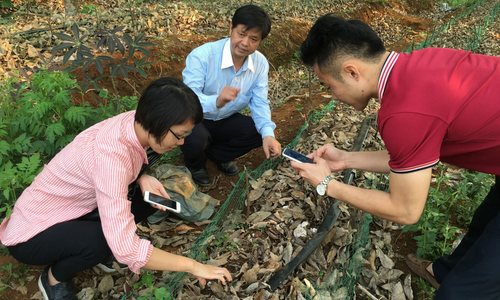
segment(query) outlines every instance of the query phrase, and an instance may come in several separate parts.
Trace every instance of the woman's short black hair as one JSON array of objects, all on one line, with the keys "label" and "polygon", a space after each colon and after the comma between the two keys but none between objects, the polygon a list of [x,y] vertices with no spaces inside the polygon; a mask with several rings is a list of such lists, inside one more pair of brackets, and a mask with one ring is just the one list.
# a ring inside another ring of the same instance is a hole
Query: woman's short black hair
[{"label": "woman's short black hair", "polygon": [[248,4],[240,7],[236,10],[232,18],[232,28],[234,28],[240,24],[245,25],[247,30],[249,29],[258,28],[261,32],[262,39],[265,39],[268,35],[271,29],[271,21],[268,15],[263,9],[258,6],[252,4]]},{"label": "woman's short black hair", "polygon": [[203,116],[203,111],[198,96],[186,85],[181,81],[177,79],[168,77],[163,77],[152,82],[144,91],[139,100],[134,120],[138,123],[155,138],[159,144],[172,126],[182,124],[187,121],[191,121],[195,124],[201,123]]},{"label": "woman's short black hair", "polygon": [[311,66],[317,64],[322,72],[328,71],[334,73],[340,70],[334,70],[338,58],[346,56],[355,57],[364,60],[377,60],[386,51],[383,42],[376,33],[366,24],[358,20],[346,20],[332,14],[328,14],[319,18],[312,27],[307,36],[300,49],[301,59],[306,65]]}]

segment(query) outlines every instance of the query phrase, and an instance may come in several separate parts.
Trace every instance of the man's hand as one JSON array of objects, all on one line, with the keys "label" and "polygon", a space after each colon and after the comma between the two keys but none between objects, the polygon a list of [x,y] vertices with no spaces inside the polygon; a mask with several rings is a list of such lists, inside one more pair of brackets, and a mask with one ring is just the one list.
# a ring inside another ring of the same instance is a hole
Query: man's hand
[{"label": "man's hand", "polygon": [[231,101],[233,101],[237,97],[240,90],[239,88],[225,86],[217,98],[216,103],[217,108],[221,108]]},{"label": "man's hand", "polygon": [[[138,178],[137,182],[139,185],[143,194],[144,194],[145,190],[155,194],[160,195],[168,199],[170,199],[170,197],[163,185],[159,180],[154,177],[149,175],[144,174],[139,178]],[[166,209],[160,206],[152,204],[152,206],[156,208],[157,209],[164,210],[165,212]]]},{"label": "man's hand", "polygon": [[314,187],[318,185],[323,179],[331,173],[330,168],[327,161],[321,158],[317,157],[314,159],[315,163],[304,163],[293,161],[291,161],[291,165],[298,173],[302,177]]},{"label": "man's hand", "polygon": [[281,153],[281,145],[274,137],[270,136],[266,136],[263,140],[263,148],[266,158],[268,159],[271,157],[276,157],[280,155]]},{"label": "man's hand", "polygon": [[346,167],[346,163],[345,161],[350,152],[338,149],[331,144],[327,144],[322,146],[308,156],[314,159],[317,158],[321,158],[325,160],[329,166],[330,170],[336,172],[344,170]]}]

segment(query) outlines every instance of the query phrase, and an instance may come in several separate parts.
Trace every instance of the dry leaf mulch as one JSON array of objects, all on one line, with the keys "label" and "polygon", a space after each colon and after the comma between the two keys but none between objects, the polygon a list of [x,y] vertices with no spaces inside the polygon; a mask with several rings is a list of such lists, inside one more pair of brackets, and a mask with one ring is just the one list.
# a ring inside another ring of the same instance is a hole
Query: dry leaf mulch
[{"label": "dry leaf mulch", "polygon": [[[330,290],[332,286],[343,276],[342,272],[351,259],[359,259],[365,267],[356,288],[359,298],[396,299],[414,299],[411,287],[411,276],[395,268],[394,260],[399,255],[393,251],[391,232],[401,228],[391,223],[376,219],[370,233],[370,243],[366,245],[366,256],[352,258],[347,250],[351,246],[357,230],[358,211],[343,204],[339,205],[341,214],[334,229],[322,244],[304,264],[274,293],[268,291],[266,282],[274,272],[288,263],[314,234],[331,201],[317,196],[312,187],[302,181],[285,161],[275,169],[267,171],[259,178],[251,181],[251,190],[246,211],[228,216],[223,238],[214,237],[208,240],[209,262],[229,268],[235,279],[229,286],[223,286],[215,281],[202,290],[192,277],[185,277],[184,286],[179,295],[181,299],[304,299],[341,299],[346,290]],[[360,123],[365,116],[376,111],[375,103],[365,113],[358,113],[341,105],[309,129],[297,146],[298,151],[308,152],[322,144],[332,142],[339,148],[350,149]],[[29,39],[15,33],[21,30],[31,30],[39,19],[33,13],[32,20],[17,28],[1,28],[0,50],[3,72],[21,65],[35,66],[50,58],[48,51],[53,41],[51,36],[40,34],[40,38]],[[186,254],[203,229],[203,224],[190,224],[174,219],[169,219],[158,226],[139,226],[140,230],[162,248],[180,254]],[[78,286],[85,287],[79,292],[80,299],[119,299],[133,288],[140,278],[127,271],[116,274],[95,276],[96,269],[88,276],[79,276]],[[469,16],[441,34],[433,46],[464,48],[474,29],[484,23],[484,19],[489,15],[497,1],[488,0]],[[388,41],[395,44],[412,29],[394,28],[394,19],[372,19],[370,23]],[[178,31],[187,30],[191,26],[196,27],[200,19],[190,17],[191,11],[184,10],[184,4],[177,4],[178,14],[158,15],[155,22],[169,18],[171,27],[175,25]],[[296,69],[277,69],[276,97],[287,96],[287,84],[308,77],[298,65]],[[487,54],[499,55],[499,41],[498,16],[493,23],[483,34],[484,39],[477,51]],[[384,183],[385,179],[374,174],[358,172],[355,184],[361,186],[371,186],[377,183]],[[380,149],[383,145],[372,128],[365,143],[365,149]],[[50,20],[55,27],[68,21],[56,9]],[[167,272],[154,272],[159,286],[172,275]],[[306,85],[302,83],[292,93],[302,94]],[[111,10],[102,12],[103,16],[120,13]],[[436,8],[436,17],[445,15]],[[40,299],[38,292],[32,299]],[[147,293],[146,288],[138,293]],[[295,2],[289,1],[292,8]]]}]

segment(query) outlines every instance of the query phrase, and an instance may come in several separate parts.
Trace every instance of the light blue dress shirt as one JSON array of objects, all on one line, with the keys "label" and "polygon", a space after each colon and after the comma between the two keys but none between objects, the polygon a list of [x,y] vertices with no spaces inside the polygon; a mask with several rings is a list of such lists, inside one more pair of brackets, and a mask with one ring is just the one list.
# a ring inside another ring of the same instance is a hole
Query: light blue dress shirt
[{"label": "light blue dress shirt", "polygon": [[[230,41],[228,37],[214,42],[207,43],[194,49],[186,58],[186,66],[182,73],[184,83],[192,89],[198,96],[202,105],[205,119],[212,120],[220,120],[228,117],[249,106],[249,108],[257,130],[263,138],[267,136],[274,136],[275,123],[271,119],[271,114],[268,97],[268,75],[269,65],[267,60],[263,54],[257,51],[248,56],[240,70],[236,73],[230,51]],[[236,99],[228,103],[220,109],[216,107],[216,99],[225,86],[239,87],[240,91]]]}]

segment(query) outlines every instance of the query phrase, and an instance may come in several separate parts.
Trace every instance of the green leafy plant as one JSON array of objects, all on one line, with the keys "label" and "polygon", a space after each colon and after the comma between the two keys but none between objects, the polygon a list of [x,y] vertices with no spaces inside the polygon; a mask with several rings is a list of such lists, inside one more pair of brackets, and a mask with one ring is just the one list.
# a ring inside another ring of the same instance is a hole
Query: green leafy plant
[{"label": "green leafy plant", "polygon": [[[96,82],[100,80],[107,74],[110,76],[114,87],[116,78],[122,78],[127,79],[130,74],[138,74],[144,78],[148,77],[145,71],[149,64],[147,59],[151,53],[147,48],[153,44],[148,42],[142,33],[133,36],[126,32],[123,32],[124,26],[115,27],[111,29],[101,27],[91,36],[88,34],[81,34],[80,29],[76,23],[71,26],[71,35],[62,32],[54,34],[63,42],[52,49],[52,53],[64,52],[63,63],[67,64],[74,55],[74,57],[67,69],[69,72],[81,67],[84,83],[82,87],[85,89],[91,85],[99,91],[99,87]],[[97,76],[93,75],[93,67],[97,72]],[[105,54],[96,54],[104,51]]]},{"label": "green leafy plant", "polygon": [[463,6],[466,6],[471,4],[475,2],[475,0],[450,0],[446,2],[452,7],[455,8]]},{"label": "green leafy plant", "polygon": [[81,13],[84,14],[92,14],[96,12],[97,10],[97,9],[96,5],[92,4],[85,4],[82,6]]},{"label": "green leafy plant", "polygon": [[155,283],[155,279],[154,275],[150,272],[144,272],[141,277],[139,281],[134,284],[134,290],[139,290],[145,288],[149,291],[136,298],[139,300],[147,300],[151,299],[160,300],[173,300],[173,298],[166,288],[163,287],[159,288],[154,287]]},{"label": "green leafy plant", "polygon": [[105,119],[126,111],[134,110],[137,105],[137,101],[138,101],[136,96],[119,96],[114,94],[110,94],[107,89],[101,89],[99,92],[99,96],[102,100],[102,105],[96,108],[95,107],[96,112],[100,119]]},{"label": "green leafy plant", "polygon": [[14,7],[12,0],[0,0],[0,17],[3,19],[0,19],[0,24],[4,24],[9,19],[6,17],[10,17],[13,11]]},{"label": "green leafy plant", "polygon": [[457,225],[465,229],[469,224],[476,209],[484,199],[489,191],[494,182],[494,177],[491,175],[483,173],[478,173],[469,171],[461,172],[461,180],[454,185],[454,191],[452,192],[453,204],[450,211],[455,217],[456,215],[455,221]]},{"label": "green leafy plant", "polygon": [[82,65],[94,56],[90,47],[86,45],[88,38],[88,34],[81,34],[78,26],[75,22],[71,27],[72,36],[62,32],[55,33],[56,37],[62,40],[62,43],[56,46],[52,50],[52,52],[55,53],[61,50],[66,50],[63,59],[63,63],[66,64],[74,53],[76,56],[71,66],[78,66]]},{"label": "green leafy plant", "polygon": [[11,0],[1,0],[0,3],[0,9],[11,8],[13,8],[14,7]]},{"label": "green leafy plant", "polygon": [[490,175],[466,171],[460,172],[460,180],[453,181],[446,173],[447,167],[440,166],[434,183],[429,190],[429,198],[421,218],[417,224],[409,225],[404,227],[402,231],[413,232],[417,233],[414,238],[417,242],[417,255],[423,257],[434,259],[450,252],[454,241],[456,240],[460,233],[465,231],[470,221],[475,210],[485,197],[493,181],[492,176]]},{"label": "green leafy plant", "polygon": [[0,292],[8,288],[12,289],[13,288],[21,286],[25,286],[27,283],[27,275],[28,269],[26,265],[22,264],[18,264],[14,265],[11,263],[5,263],[0,266],[0,274],[2,275],[0,278]]},{"label": "green leafy plant", "polygon": [[[443,233],[445,229],[449,231],[452,230],[458,232],[458,228],[451,229],[449,214],[442,210],[445,207],[449,207],[449,193],[446,193],[445,187],[446,179],[446,168],[440,165],[439,170],[439,174],[436,178],[435,185],[430,187],[428,199],[425,209],[418,223],[404,227],[403,231],[413,232],[417,233],[414,238],[417,243],[417,255],[424,257],[435,258],[447,252],[451,247],[451,243],[447,245],[438,241],[445,240]],[[447,232],[447,238],[451,234]]]},{"label": "green leafy plant", "polygon": [[124,111],[133,109],[137,101],[137,97],[117,97],[104,93],[111,100],[103,106],[93,107],[83,102],[77,105],[73,104],[72,97],[79,96],[80,90],[76,82],[68,73],[41,71],[34,74],[30,82],[17,81],[21,79],[10,78],[0,84],[0,220],[9,214],[15,201],[24,188],[28,186],[41,169],[42,165],[48,161],[80,132],[97,122],[103,119]]},{"label": "green leafy plant", "polygon": [[12,116],[9,129],[11,137],[15,137],[12,141],[14,150],[19,154],[28,154],[39,153],[45,157],[51,157],[61,148],[74,138],[77,133],[95,121],[93,108],[84,103],[74,106],[70,95],[77,89],[76,81],[70,77],[68,73],[42,71],[35,74],[17,102],[13,103],[14,108],[11,112]]},{"label": "green leafy plant", "polygon": [[36,153],[26,157],[22,157],[20,162],[14,163],[10,161],[1,166],[0,172],[2,175],[0,179],[0,186],[2,189],[2,193],[0,196],[2,203],[0,206],[0,220],[5,216],[10,215],[12,206],[19,194],[25,187],[29,185],[41,168],[42,164],[38,153]]},{"label": "green leafy plant", "polygon": [[14,77],[0,83],[0,220],[4,217],[10,215],[12,206],[20,194],[32,181],[39,172],[43,164],[48,162],[57,152],[73,139],[75,135],[97,122],[122,112],[135,109],[138,97],[133,96],[126,96],[122,97],[109,94],[107,90],[101,90],[100,96],[105,100],[101,106],[93,107],[82,101],[76,106],[71,99],[79,95],[80,90],[76,82],[68,73],[41,71],[34,74],[30,82],[17,82]]}]

